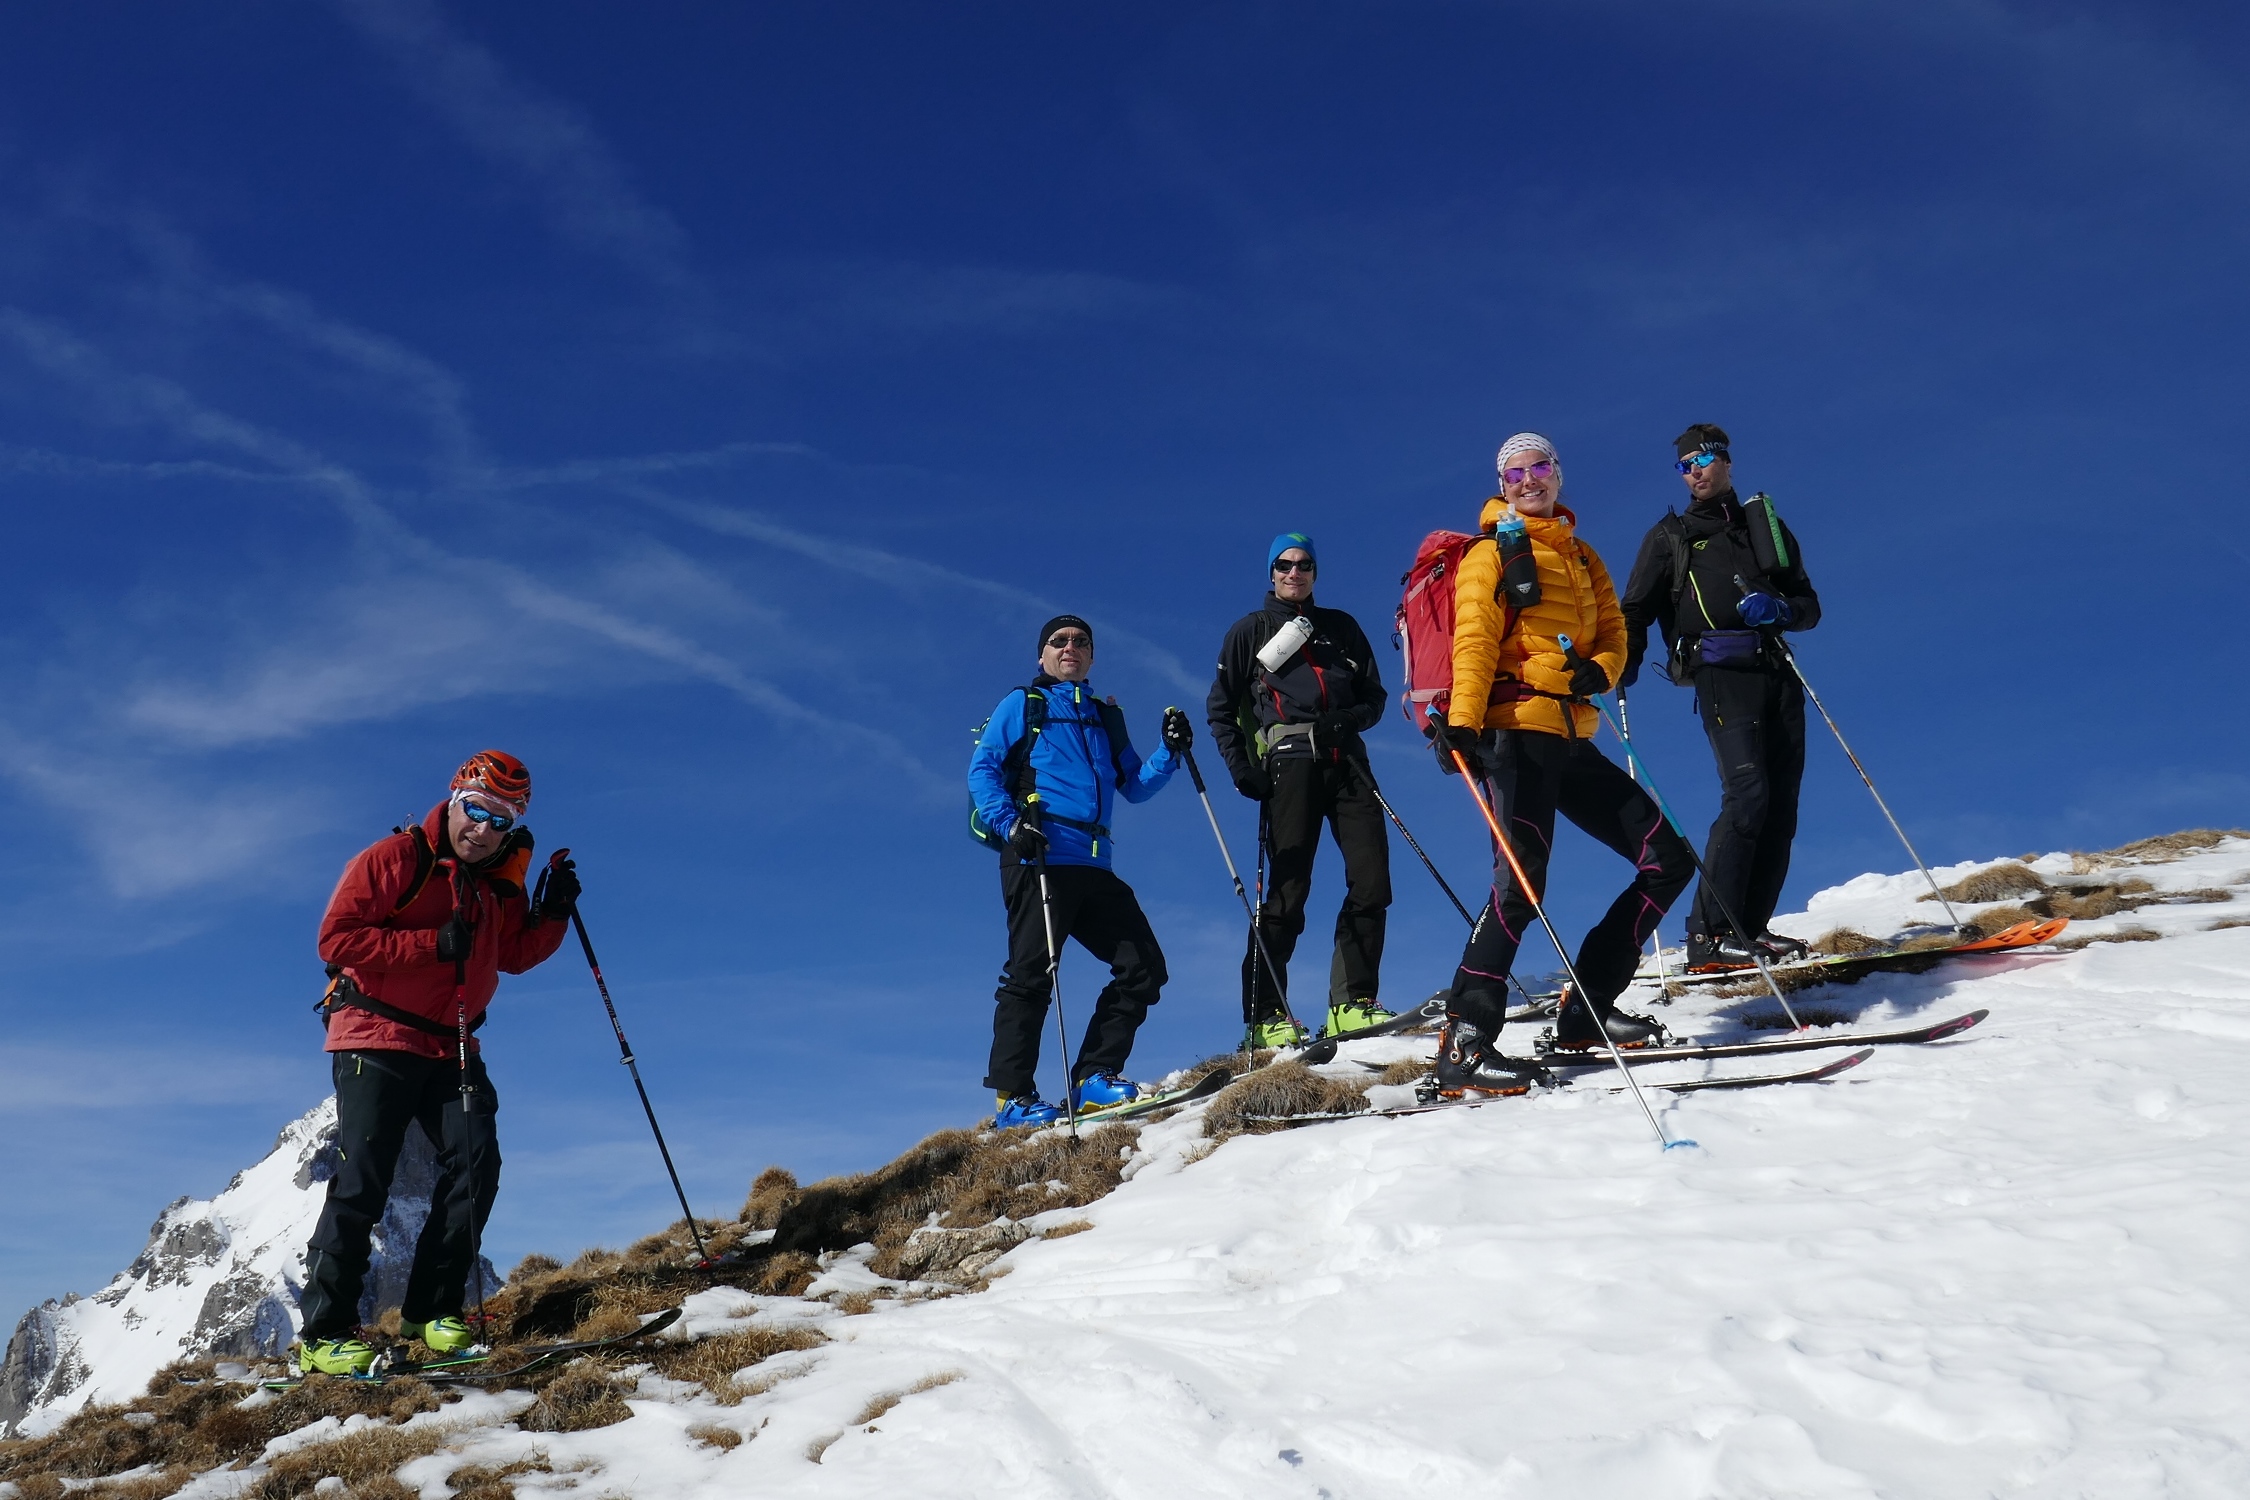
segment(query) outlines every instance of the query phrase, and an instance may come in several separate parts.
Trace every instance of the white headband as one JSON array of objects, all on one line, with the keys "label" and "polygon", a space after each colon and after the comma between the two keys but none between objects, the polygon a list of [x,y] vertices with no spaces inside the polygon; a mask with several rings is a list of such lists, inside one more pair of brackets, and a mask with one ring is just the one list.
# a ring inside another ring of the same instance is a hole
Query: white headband
[{"label": "white headband", "polygon": [[1554,445],[1549,439],[1539,433],[1526,431],[1518,433],[1508,439],[1499,449],[1496,462],[1496,471],[1505,471],[1510,459],[1522,453],[1539,452],[1551,459],[1559,466],[1560,461]]}]

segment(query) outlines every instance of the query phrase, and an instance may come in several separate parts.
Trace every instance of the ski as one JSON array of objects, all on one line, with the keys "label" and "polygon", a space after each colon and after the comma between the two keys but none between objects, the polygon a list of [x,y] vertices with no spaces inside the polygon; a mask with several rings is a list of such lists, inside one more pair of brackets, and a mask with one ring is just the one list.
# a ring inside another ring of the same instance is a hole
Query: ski
[{"label": "ski", "polygon": [[[1644,1083],[1642,1087],[1672,1093],[1738,1089],[1827,1080],[1859,1065],[1874,1053],[1871,1046],[1817,1067],[1774,1073]],[[1246,1115],[1246,1120],[1291,1126],[1332,1121],[1375,1118],[1397,1118],[1481,1105],[1531,1096],[1529,1091],[1522,1094],[1497,1094],[1354,1112],[1327,1112],[1292,1115]],[[1593,1091],[1617,1094],[1627,1092],[1625,1086],[1617,1085]],[[1565,1084],[1560,1087],[1582,1090],[1588,1086]]]},{"label": "ski", "polygon": [[[487,1369],[497,1351],[493,1350],[425,1362],[378,1360],[377,1366],[363,1375],[328,1375],[323,1378],[379,1385],[393,1379],[414,1379],[429,1384],[464,1384],[520,1378],[569,1357],[631,1342],[673,1326],[683,1314],[677,1305],[655,1314],[633,1331],[604,1338],[539,1345],[508,1351],[518,1362],[503,1370]],[[295,1389],[308,1377],[301,1375],[259,1382],[262,1389],[280,1391]]]},{"label": "ski", "polygon": [[[1837,1047],[1868,1047],[1916,1044],[1946,1039],[1971,1029],[1989,1016],[1989,1009],[1980,1009],[1933,1025],[1880,1032],[1845,1032],[1814,1035],[1790,1034],[1763,1041],[1677,1044],[1667,1046],[1625,1049],[1622,1054],[1628,1063],[1718,1059],[1799,1052]],[[1611,1066],[1607,1050],[1589,1049],[1583,1053],[1545,1051],[1539,1059],[1544,1066]],[[1389,1064],[1363,1063],[1364,1067],[1378,1071]]]},{"label": "ski", "polygon": [[1080,1124],[1099,1124],[1137,1118],[1168,1107],[1201,1100],[1217,1093],[1231,1081],[1232,1074],[1223,1069],[1214,1069],[1187,1086],[1111,1106],[1081,1109],[1076,1117]]},{"label": "ski", "polygon": [[[1294,1059],[1317,1065],[1333,1061],[1340,1042],[1355,1042],[1433,1029],[1443,1023],[1449,993],[1443,991],[1375,1026],[1334,1037],[1320,1036],[1290,1047],[1277,1049],[1268,1063]],[[1511,1025],[1553,1019],[1560,996],[1540,996],[1529,1005],[1506,1014],[1505,1022]]]},{"label": "ski", "polygon": [[[1778,981],[1801,976],[1816,979],[1852,970],[1911,965],[1965,956],[2016,951],[2051,942],[2069,924],[2066,918],[2023,921],[1990,936],[1948,945],[1918,949],[1891,947],[1850,954],[1821,956],[1768,965],[1768,970]],[[1665,973],[1660,978],[1664,985],[1696,986],[1744,982],[1756,978],[1756,968],[1745,965],[1727,968]]]}]

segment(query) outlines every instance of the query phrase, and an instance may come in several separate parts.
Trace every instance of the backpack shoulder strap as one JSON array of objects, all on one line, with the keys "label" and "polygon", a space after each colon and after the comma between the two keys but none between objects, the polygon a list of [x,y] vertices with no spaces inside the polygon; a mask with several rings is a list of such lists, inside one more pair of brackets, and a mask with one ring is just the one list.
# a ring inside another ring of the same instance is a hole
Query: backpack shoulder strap
[{"label": "backpack shoulder strap", "polygon": [[1108,744],[1115,783],[1122,786],[1125,776],[1122,763],[1122,751],[1129,746],[1129,737],[1124,714],[1121,708],[1112,701],[1098,700],[1096,705]]},{"label": "backpack shoulder strap", "polygon": [[1669,508],[1664,518],[1658,523],[1670,545],[1672,561],[1672,587],[1671,596],[1674,619],[1689,585],[1690,560],[1684,519]]},{"label": "backpack shoulder strap", "polygon": [[403,912],[419,895],[427,884],[436,862],[435,853],[427,834],[421,824],[417,823],[407,827],[395,827],[393,833],[410,835],[415,858],[414,873],[405,890],[394,904],[390,915],[394,918]]},{"label": "backpack shoulder strap", "polygon": [[1024,733],[1011,745],[1003,762],[1003,780],[1018,806],[1027,805],[1036,789],[1036,773],[1030,762],[1031,754],[1044,730],[1048,705],[1044,694],[1035,686],[1026,686],[1021,690],[1024,695]]}]

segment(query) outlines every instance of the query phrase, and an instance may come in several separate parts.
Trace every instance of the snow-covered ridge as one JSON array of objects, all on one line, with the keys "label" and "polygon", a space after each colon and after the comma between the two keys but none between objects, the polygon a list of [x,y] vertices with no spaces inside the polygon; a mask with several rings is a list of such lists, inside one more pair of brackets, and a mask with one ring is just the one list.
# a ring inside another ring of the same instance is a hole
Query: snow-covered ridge
[{"label": "snow-covered ridge", "polygon": [[[1069,1216],[1092,1230],[1016,1243],[984,1270],[989,1290],[936,1300],[870,1300],[865,1257],[830,1257],[831,1306],[716,1289],[689,1301],[688,1334],[814,1317],[833,1342],[760,1365],[755,1393],[730,1406],[683,1382],[643,1377],[628,1420],[585,1432],[523,1432],[500,1402],[399,1477],[434,1500],[458,1467],[539,1461],[518,1490],[636,1495],[1280,1497],[1745,1497],[2228,1496],[2250,1492],[2250,1294],[2237,1265],[2250,1238],[2250,1093],[2250,840],[2232,839],[2173,862],[2132,869],[2162,892],[2236,892],[2073,925],[2076,936],[2153,930],[2161,941],[2097,942],[2077,952],[1994,956],[1820,989],[1821,1008],[1861,1028],[1989,1008],[1991,1019],[1953,1042],[1884,1050],[1836,1083],[1654,1100],[1697,1151],[1658,1152],[1629,1100],[1588,1088],[1403,1120],[1364,1119],[1209,1145],[1193,1112],[1146,1128],[1123,1187]],[[1851,881],[1778,926],[1809,935],[1843,924],[1882,933],[1935,919],[1919,873]],[[1728,1032],[1769,1000],[1690,996],[1660,1014],[1681,1033]],[[255,1470],[195,1480],[186,1500],[217,1500],[255,1484]],[[1425,1044],[1402,1038],[1346,1049],[1397,1056]],[[1741,1064],[1650,1064],[1689,1076]],[[2034,867],[2059,882],[2073,867],[2058,855]]]},{"label": "snow-covered ridge", "polygon": [[[331,1097],[285,1127],[265,1159],[239,1173],[213,1200],[179,1199],[156,1220],[143,1252],[104,1289],[90,1297],[71,1296],[35,1307],[18,1322],[0,1369],[0,1435],[36,1435],[90,1402],[123,1400],[138,1393],[157,1370],[180,1357],[278,1355],[296,1339],[306,1243],[318,1217],[334,1162],[335,1106]],[[374,1256],[362,1305],[363,1321],[398,1305],[435,1176],[434,1153],[419,1128],[410,1128],[389,1209],[374,1235]]]}]

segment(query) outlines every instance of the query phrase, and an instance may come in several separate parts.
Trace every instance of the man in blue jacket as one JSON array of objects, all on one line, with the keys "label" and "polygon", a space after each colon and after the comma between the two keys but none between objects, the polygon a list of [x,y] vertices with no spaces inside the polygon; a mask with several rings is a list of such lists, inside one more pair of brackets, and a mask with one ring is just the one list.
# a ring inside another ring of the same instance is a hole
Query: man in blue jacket
[{"label": "man in blue jacket", "polygon": [[1139,1097],[1140,1089],[1120,1076],[1138,1028],[1168,977],[1162,952],[1131,888],[1113,873],[1109,823],[1117,794],[1136,804],[1152,798],[1174,773],[1193,736],[1185,713],[1166,709],[1161,748],[1144,763],[1127,740],[1122,711],[1087,687],[1094,652],[1092,628],[1081,617],[1064,614],[1049,621],[1039,635],[1040,671],[1029,687],[1012,691],[991,715],[975,746],[967,773],[971,798],[984,828],[1001,841],[1001,883],[1009,930],[1009,956],[996,995],[993,1046],[985,1084],[998,1094],[997,1127],[1049,1123],[1062,1112],[1039,1098],[1035,1075],[1053,980],[1042,885],[1052,905],[1055,952],[1071,936],[1112,971],[1097,1000],[1069,1078],[1080,1109],[1123,1103]]}]

